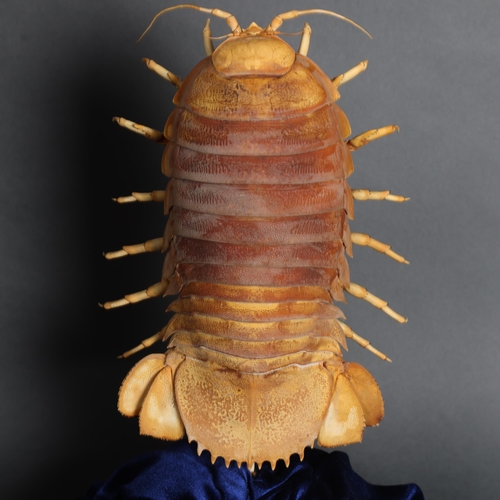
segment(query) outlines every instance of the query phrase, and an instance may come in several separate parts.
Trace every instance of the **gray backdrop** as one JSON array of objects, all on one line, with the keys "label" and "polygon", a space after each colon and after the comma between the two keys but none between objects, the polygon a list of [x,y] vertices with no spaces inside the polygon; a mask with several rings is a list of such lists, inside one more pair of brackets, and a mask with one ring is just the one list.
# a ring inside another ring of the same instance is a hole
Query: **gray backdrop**
[{"label": "gray backdrop", "polygon": [[[156,12],[176,1],[46,0],[42,2],[22,0],[0,4],[1,170],[1,371],[1,498],[12,499],[38,498],[75,499],[94,481],[105,479],[123,462],[140,453],[164,447],[165,443],[139,436],[136,419],[125,419],[116,412],[116,394],[123,377],[140,356],[124,361],[115,357],[166,324],[166,300],[160,299],[115,311],[101,311],[96,304],[144,288],[159,279],[162,257],[155,254],[105,263],[100,252],[161,235],[164,221],[158,204],[115,206],[109,197],[164,187],[165,179],[158,170],[162,148],[111,123],[111,116],[118,115],[160,129],[172,109],[173,87],[146,69],[140,58],[148,56],[183,78],[204,55],[200,33],[207,16],[193,11],[176,11],[163,17],[140,44],[134,42]],[[355,470],[371,483],[386,484],[417,482],[428,499],[488,499],[500,497],[500,436],[498,267],[499,263],[499,97],[500,4],[496,1],[437,0],[239,1],[219,0],[206,6],[233,11],[242,25],[267,24],[273,15],[294,8],[330,8],[355,20],[373,34],[373,41],[346,23],[319,15],[306,18],[314,31],[309,55],[332,77],[368,58],[369,70],[341,88],[341,105],[350,119],[354,134],[383,125],[397,123],[402,131],[355,152],[356,171],[350,180],[353,188],[387,189],[411,197],[409,203],[358,202],[352,229],[389,243],[412,262],[407,267],[366,248],[357,247],[351,265],[352,279],[386,300],[411,320],[403,326],[354,297],[343,309],[352,328],[394,359],[393,364],[382,362],[353,343],[345,358],[364,364],[379,381],[386,403],[386,416],[379,427],[366,430],[363,443],[346,448]],[[306,17],[285,23],[284,31],[300,31]],[[213,20],[214,35],[229,32],[225,22]],[[297,48],[298,37],[288,41]]]}]

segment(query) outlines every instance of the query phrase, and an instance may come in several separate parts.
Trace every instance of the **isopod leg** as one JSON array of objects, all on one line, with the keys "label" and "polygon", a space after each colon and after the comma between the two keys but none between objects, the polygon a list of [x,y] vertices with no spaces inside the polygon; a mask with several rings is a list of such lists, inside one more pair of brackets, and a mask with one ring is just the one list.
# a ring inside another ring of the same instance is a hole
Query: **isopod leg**
[{"label": "isopod leg", "polygon": [[396,202],[404,202],[409,200],[410,198],[399,195],[395,195],[391,194],[389,190],[379,191],[371,191],[367,189],[353,189],[352,194],[353,198],[359,201],[372,200],[384,200]]},{"label": "isopod leg", "polygon": [[410,264],[405,258],[391,250],[390,246],[375,239],[364,233],[358,233],[354,232],[350,234],[352,243],[362,246],[368,246],[374,249],[379,252],[384,254],[401,263]]},{"label": "isopod leg", "polygon": [[310,25],[306,22],[302,31],[302,35],[299,47],[298,54],[305,56],[307,56],[307,55],[309,48],[312,31]]},{"label": "isopod leg", "polygon": [[387,126],[370,130],[356,136],[352,139],[346,142],[347,145],[350,151],[356,150],[375,140],[376,140],[393,133],[399,131],[399,127],[394,125],[389,125]]},{"label": "isopod leg", "polygon": [[211,56],[214,51],[214,48],[211,36],[212,35],[210,27],[210,18],[208,18],[204,27],[203,32],[203,36],[204,48],[207,56]]},{"label": "isopod leg", "polygon": [[165,190],[155,190],[150,192],[132,192],[131,195],[112,198],[112,200],[116,202],[121,204],[125,203],[142,202],[149,202],[153,201],[158,202],[164,202],[166,193]]},{"label": "isopod leg", "polygon": [[365,71],[368,65],[368,61],[366,60],[361,62],[357,65],[346,72],[335,77],[332,80],[333,85],[338,88],[345,83],[351,80],[357,76],[364,71]]},{"label": "isopod leg", "polygon": [[338,323],[341,327],[343,331],[346,338],[350,338],[377,356],[381,359],[389,362],[393,361],[384,354],[378,350],[373,347],[369,341],[361,337],[354,332],[349,326],[342,322],[337,320]]},{"label": "isopod leg", "polygon": [[161,251],[163,243],[163,237],[157,238],[145,241],[147,242],[131,245],[124,245],[120,250],[109,252],[103,254],[105,258],[109,260],[118,258],[130,255],[134,255],[142,253],[150,252],[154,252]]},{"label": "isopod leg", "polygon": [[127,351],[117,358],[122,359],[129,357],[134,354],[146,348],[163,339],[165,334],[166,327],[149,338],[148,338],[141,341],[141,343],[135,347]]},{"label": "isopod leg", "polygon": [[389,307],[387,302],[372,294],[365,288],[361,286],[351,282],[349,287],[344,288],[347,292],[355,297],[360,298],[368,302],[378,309],[380,309],[388,315],[397,321],[401,323],[405,323],[409,320],[397,313]]},{"label": "isopod leg", "polygon": [[156,142],[162,143],[166,143],[167,141],[162,132],[156,130],[146,126],[137,123],[122,117],[113,117],[113,121],[117,122],[120,126],[145,137]]},{"label": "isopod leg", "polygon": [[105,309],[111,309],[124,306],[152,298],[162,296],[165,291],[167,287],[167,283],[162,281],[154,284],[144,290],[130,294],[126,295],[122,298],[117,300],[105,302],[102,306]]},{"label": "isopod leg", "polygon": [[158,64],[152,60],[147,58],[143,58],[142,61],[146,64],[149,69],[157,74],[161,77],[173,84],[178,89],[182,83],[182,79],[169,71],[165,68]]},{"label": "isopod leg", "polygon": [[111,309],[146,300],[151,298],[169,294],[175,286],[175,280],[173,280],[176,261],[175,249],[171,247],[169,252],[165,256],[162,274],[162,281],[154,284],[144,290],[126,295],[123,298],[113,301],[106,302],[101,306],[106,309]]}]

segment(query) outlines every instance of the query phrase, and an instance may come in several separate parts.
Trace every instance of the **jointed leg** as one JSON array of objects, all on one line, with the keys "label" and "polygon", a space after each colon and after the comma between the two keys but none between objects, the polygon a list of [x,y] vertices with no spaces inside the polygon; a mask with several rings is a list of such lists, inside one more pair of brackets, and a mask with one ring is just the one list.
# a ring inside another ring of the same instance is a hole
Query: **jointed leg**
[{"label": "jointed leg", "polygon": [[378,129],[373,129],[365,132],[361,134],[346,142],[347,145],[350,151],[353,151],[373,141],[395,132],[399,131],[399,127],[394,125],[387,125],[389,126],[382,127]]},{"label": "jointed leg", "polygon": [[409,263],[405,258],[391,250],[391,246],[370,237],[368,234],[362,233],[358,233],[354,232],[350,234],[352,243],[362,246],[368,246],[392,258],[397,261],[402,263],[409,264]]},{"label": "jointed leg", "polygon": [[107,252],[103,254],[105,258],[109,260],[118,258],[123,257],[129,255],[133,255],[142,253],[151,252],[161,251],[163,243],[163,237],[157,238],[145,241],[147,242],[132,245],[127,245],[123,246],[121,250],[111,252]]},{"label": "jointed leg", "polygon": [[162,132],[156,130],[151,128],[134,122],[126,119],[122,117],[113,117],[113,121],[117,122],[121,126],[131,131],[142,135],[147,138],[156,142],[162,143],[166,143],[167,140],[164,136]]},{"label": "jointed leg", "polygon": [[357,65],[346,72],[335,77],[332,80],[333,85],[338,88],[345,83],[351,80],[357,76],[361,73],[366,70],[368,64],[367,60],[361,62]]},{"label": "jointed leg", "polygon": [[363,338],[358,335],[348,326],[344,323],[337,320],[341,327],[344,333],[345,337],[350,338],[383,360],[391,362],[393,361],[384,354],[373,347],[369,341]]},{"label": "jointed leg", "polygon": [[203,32],[203,36],[204,48],[207,56],[211,56],[214,51],[214,48],[213,43],[211,38],[210,19],[211,18],[208,18],[204,27]]},{"label": "jointed leg", "polygon": [[134,192],[128,196],[123,196],[115,198],[112,198],[112,200],[120,204],[124,203],[141,202],[148,202],[152,201],[159,202],[163,202],[165,198],[165,190],[155,190],[151,192]]},{"label": "jointed leg", "polygon": [[142,61],[146,64],[148,68],[163,78],[171,83],[176,87],[179,88],[182,83],[182,79],[170,72],[165,68],[158,64],[152,60],[147,58],[143,58]]},{"label": "jointed leg", "polygon": [[381,191],[371,191],[367,189],[353,189],[352,194],[353,198],[359,201],[372,200],[384,200],[396,202],[401,202],[408,201],[410,198],[399,195],[395,195],[391,194],[389,190]]},{"label": "jointed leg", "polygon": [[360,298],[370,303],[375,307],[380,309],[388,315],[397,321],[401,323],[406,323],[408,319],[395,312],[395,311],[388,307],[388,303],[377,297],[366,290],[366,288],[351,282],[349,287],[345,290],[350,294],[358,298]]},{"label": "jointed leg", "polygon": [[139,345],[127,351],[118,357],[120,359],[129,357],[134,354],[152,345],[158,341],[162,340],[165,334],[166,327],[154,335],[148,338],[143,340]]},{"label": "jointed leg", "polygon": [[311,26],[307,23],[305,23],[304,26],[298,52],[298,54],[305,56],[307,56],[307,55],[309,48],[312,31]]},{"label": "jointed leg", "polygon": [[159,282],[152,285],[146,289],[141,291],[126,295],[121,299],[113,301],[109,301],[99,305],[105,309],[111,309],[124,306],[144,300],[156,297],[162,296],[165,291],[167,287],[167,283],[163,282]]}]

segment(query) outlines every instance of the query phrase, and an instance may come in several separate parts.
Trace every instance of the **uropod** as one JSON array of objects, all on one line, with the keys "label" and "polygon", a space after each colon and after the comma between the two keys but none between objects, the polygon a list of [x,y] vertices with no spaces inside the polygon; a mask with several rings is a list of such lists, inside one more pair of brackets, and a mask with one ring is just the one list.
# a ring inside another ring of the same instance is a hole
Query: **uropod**
[{"label": "uropod", "polygon": [[346,338],[353,340],[386,361],[390,359],[349,328],[335,302],[345,302],[344,292],[371,303],[402,324],[407,321],[384,301],[350,280],[346,254],[352,256],[352,244],[370,247],[402,263],[408,262],[387,245],[363,233],[350,232],[348,220],[353,218],[354,200],[384,200],[400,202],[408,199],[385,190],[351,189],[346,180],[353,171],[352,152],[399,129],[392,124],[351,137],[350,123],[338,104],[339,87],[366,70],[367,60],[331,79],[307,56],[312,29],[306,22],[297,52],[281,38],[278,29],[285,20],[308,14],[324,14],[340,18],[364,30],[343,16],[324,10],[291,11],[275,16],[264,30],[253,22],[243,30],[232,13],[190,5],[176,5],[159,13],[187,7],[225,19],[231,31],[215,50],[208,19],[202,32],[206,56],[183,80],[150,59],[144,59],[147,67],[176,86],[175,107],[161,132],[120,117],[113,118],[120,125],[163,145],[162,171],[169,179],[165,189],[115,198],[118,203],[161,201],[168,218],[163,236],[104,254],[109,259],[158,250],[166,253],[160,281],[143,290],[103,304],[107,310],[154,297],[178,295],[166,310],[174,314],[165,327],[122,356],[126,357],[160,340],[167,342],[166,354],[149,354],[132,368],[120,388],[118,407],[122,415],[139,416],[140,433],[168,440],[187,438],[198,443],[198,453],[208,449],[214,462],[217,457],[253,468],[269,460],[273,469],[280,458],[288,464],[291,455],[315,444],[331,448],[361,441],[365,426],[377,425],[385,415],[382,394],[373,376],[360,364],[343,361],[342,348],[347,349]]}]

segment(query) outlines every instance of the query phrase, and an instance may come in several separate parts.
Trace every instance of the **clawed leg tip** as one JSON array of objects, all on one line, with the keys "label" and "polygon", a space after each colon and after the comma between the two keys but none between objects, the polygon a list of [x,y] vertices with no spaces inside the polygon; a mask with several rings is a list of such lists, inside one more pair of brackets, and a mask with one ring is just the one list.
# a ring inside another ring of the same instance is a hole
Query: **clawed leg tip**
[{"label": "clawed leg tip", "polygon": [[98,306],[103,309],[108,310],[112,309],[113,308],[113,304],[109,302],[104,302],[106,303],[98,303]]}]

